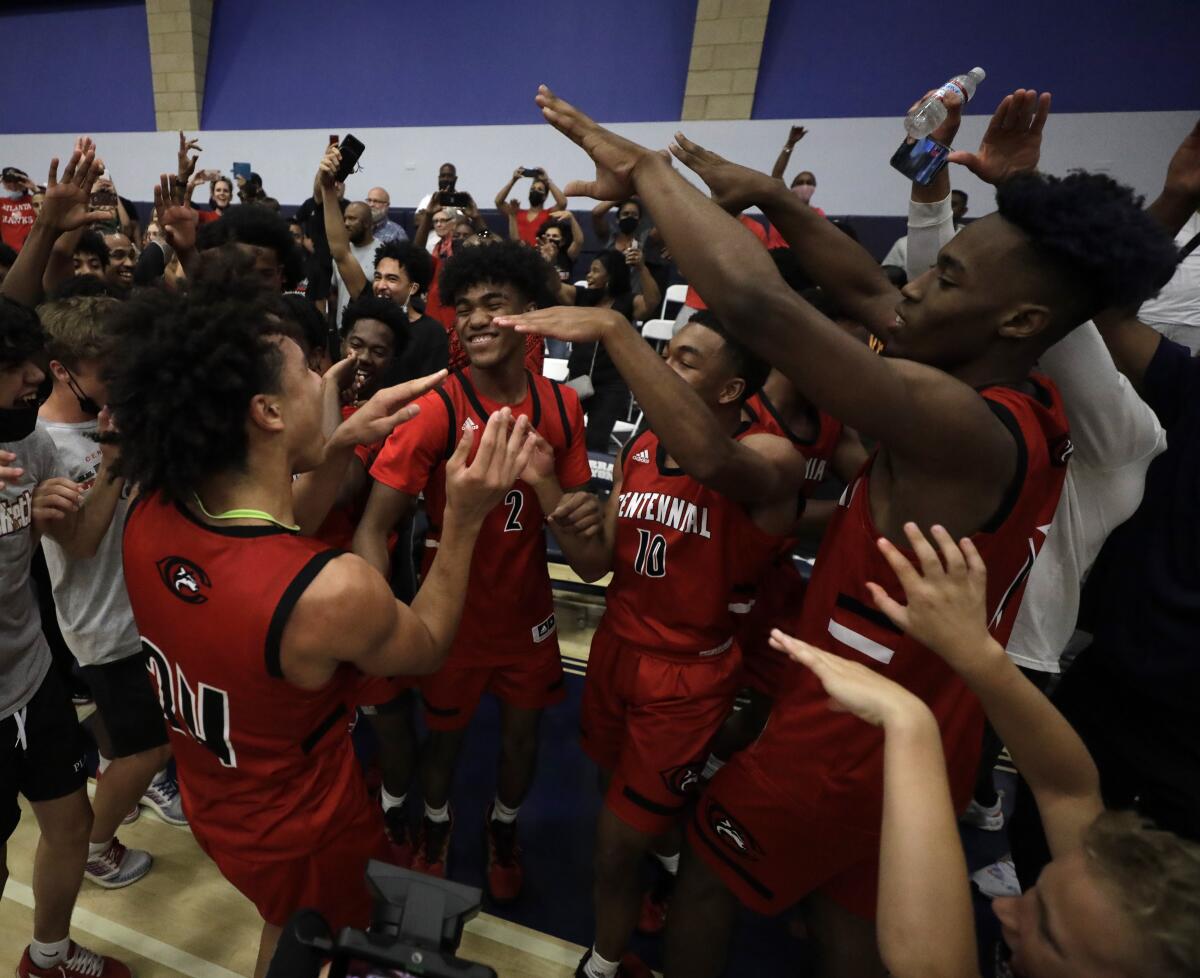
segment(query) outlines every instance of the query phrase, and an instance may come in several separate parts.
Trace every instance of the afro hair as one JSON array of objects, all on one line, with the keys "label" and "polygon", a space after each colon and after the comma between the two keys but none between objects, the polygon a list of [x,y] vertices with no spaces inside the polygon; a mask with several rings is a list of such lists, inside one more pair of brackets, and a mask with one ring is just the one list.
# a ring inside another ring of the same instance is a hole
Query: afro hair
[{"label": "afro hair", "polygon": [[398,358],[407,345],[410,332],[408,318],[401,306],[389,299],[369,295],[365,295],[350,302],[345,308],[342,315],[341,336],[348,337],[354,326],[358,321],[363,319],[379,321],[389,328],[394,338],[394,356]]},{"label": "afro hair", "polygon": [[1039,173],[1019,174],[997,187],[996,202],[999,215],[1026,235],[1037,257],[1073,295],[1071,305],[1078,321],[1109,307],[1135,307],[1158,291],[1172,276],[1178,257],[1172,238],[1152,216],[1141,208],[1143,201],[1133,190],[1105,175],[1076,171],[1063,178]]},{"label": "afro hair", "polygon": [[527,300],[542,308],[555,304],[549,289],[550,280],[557,281],[557,275],[537,251],[520,242],[505,241],[501,244],[484,248],[465,248],[456,254],[442,267],[439,278],[440,297],[443,305],[453,308],[458,297],[474,286],[483,283],[512,286]]},{"label": "afro hair", "polygon": [[432,256],[423,248],[419,248],[410,241],[393,240],[382,244],[376,249],[374,259],[376,267],[382,259],[394,259],[417,286],[419,295],[428,290],[433,274]]},{"label": "afro hair", "polygon": [[0,368],[8,369],[19,366],[29,360],[38,357],[45,350],[46,338],[37,315],[32,309],[4,296],[0,296]]}]

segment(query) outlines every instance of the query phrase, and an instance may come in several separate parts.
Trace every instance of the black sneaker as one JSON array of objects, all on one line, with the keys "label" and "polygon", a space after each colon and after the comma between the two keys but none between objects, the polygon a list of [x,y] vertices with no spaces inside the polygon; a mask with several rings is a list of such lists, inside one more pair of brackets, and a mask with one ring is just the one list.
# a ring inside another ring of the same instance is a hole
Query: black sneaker
[{"label": "black sneaker", "polygon": [[414,855],[413,839],[406,806],[400,805],[384,811],[385,833],[389,846],[393,863],[404,868],[411,868]]}]

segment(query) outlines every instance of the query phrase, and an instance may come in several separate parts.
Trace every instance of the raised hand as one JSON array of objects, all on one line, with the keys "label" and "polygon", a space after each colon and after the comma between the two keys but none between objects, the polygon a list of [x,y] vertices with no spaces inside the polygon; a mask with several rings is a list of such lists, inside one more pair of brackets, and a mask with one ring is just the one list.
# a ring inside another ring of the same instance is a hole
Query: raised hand
[{"label": "raised hand", "polygon": [[541,85],[535,100],[547,122],[582,148],[596,164],[596,178],[591,181],[570,181],[563,190],[566,196],[583,196],[598,200],[625,199],[635,194],[632,175],[635,168],[642,160],[655,155],[653,151],[603,128],[581,111],[557,96],[547,86]]},{"label": "raised hand", "polygon": [[1173,193],[1185,198],[1191,202],[1193,209],[1200,205],[1200,121],[1198,121],[1176,150],[1169,164],[1164,187],[1164,192]]},{"label": "raised hand", "polygon": [[446,466],[447,509],[469,523],[481,524],[489,512],[497,506],[528,463],[533,448],[528,417],[522,416],[514,423],[511,410],[506,406],[489,417],[473,461],[468,462],[476,437],[474,429],[467,427]]},{"label": "raised hand", "polygon": [[928,709],[920,699],[897,683],[865,665],[831,654],[790,636],[777,629],[772,629],[769,641],[771,646],[812,671],[831,698],[830,708],[839,712],[849,712],[872,725],[884,727],[903,719],[928,713]]},{"label": "raised hand", "polygon": [[[195,170],[202,148],[198,144],[198,138],[187,139],[182,129],[179,133],[179,146],[177,156],[177,170],[176,174],[181,184],[186,185],[189,179]],[[188,156],[193,150],[198,155]]]},{"label": "raised hand", "polygon": [[328,188],[333,190],[336,180],[336,174],[341,164],[341,150],[336,144],[330,144],[325,152],[314,180],[314,199],[318,201],[323,199],[323,191]]},{"label": "raised hand", "polygon": [[797,125],[793,125],[790,129],[786,142],[786,146],[793,147],[807,134],[807,130],[803,126]]},{"label": "raised hand", "polygon": [[[954,91],[950,91],[940,97],[947,111],[945,122],[930,134],[930,138],[947,146],[951,146],[961,124],[963,101],[960,95]],[[936,94],[937,90],[931,90],[926,93],[911,106],[909,112],[913,111],[929,97]]]},{"label": "raised hand", "polygon": [[186,253],[194,250],[199,217],[196,211],[186,204],[186,184],[180,182],[176,175],[161,174],[159,184],[154,189],[155,214],[168,244],[178,253]]},{"label": "raised hand", "polygon": [[560,339],[575,343],[585,343],[603,340],[608,331],[630,325],[620,313],[602,307],[554,306],[516,314],[497,317],[492,323],[498,327],[515,329],[518,333],[528,333]]},{"label": "raised hand", "polygon": [[62,181],[58,180],[59,158],[52,159],[49,169],[44,202],[37,220],[60,233],[76,230],[86,225],[111,219],[111,209],[90,209],[88,205],[91,189],[102,168],[95,157],[95,145],[87,136],[76,140],[75,148],[63,172]]},{"label": "raised hand", "polygon": [[22,467],[13,464],[16,460],[16,454],[6,451],[0,451],[0,490],[4,489],[8,484],[20,478],[24,471]]},{"label": "raised hand", "polygon": [[548,481],[555,476],[555,459],[553,446],[537,432],[533,431],[530,436],[532,447],[528,463],[519,475],[520,480],[535,487]]},{"label": "raised hand", "polygon": [[81,508],[83,497],[78,484],[64,477],[55,477],[39,483],[34,490],[31,501],[33,525],[39,533],[44,532],[46,526],[75,513]]},{"label": "raised hand", "polygon": [[876,604],[893,623],[941,657],[956,671],[963,672],[988,644],[986,609],[986,568],[974,545],[965,537],[958,545],[943,527],[935,525],[930,532],[938,546],[937,551],[914,523],[906,523],[904,529],[915,557],[916,565],[889,541],[880,537],[877,546],[897,576],[906,595],[908,605],[902,605],[889,596],[877,583],[869,582],[867,586]]},{"label": "raised hand", "polygon": [[[340,425],[331,438],[331,442],[358,445],[370,445],[387,438],[396,427],[410,420],[419,413],[419,406],[412,402],[441,383],[448,376],[445,369],[433,374],[379,390],[354,413]],[[325,375],[326,379],[343,364],[337,364]],[[353,363],[347,371],[353,377]],[[340,378],[335,378],[333,382],[339,383]],[[345,358],[351,361],[355,358]]]},{"label": "raised hand", "polygon": [[982,180],[993,185],[1001,183],[1017,173],[1035,170],[1039,161],[1043,130],[1051,107],[1051,94],[1019,89],[1003,99],[993,115],[977,152],[973,153],[959,151],[949,153],[948,160],[966,167]]},{"label": "raised hand", "polygon": [[710,189],[713,200],[726,211],[734,215],[739,214],[749,206],[762,200],[777,188],[778,182],[766,174],[732,162],[688,139],[681,133],[676,133],[675,142],[670,147],[670,152],[686,166],[697,174]]}]

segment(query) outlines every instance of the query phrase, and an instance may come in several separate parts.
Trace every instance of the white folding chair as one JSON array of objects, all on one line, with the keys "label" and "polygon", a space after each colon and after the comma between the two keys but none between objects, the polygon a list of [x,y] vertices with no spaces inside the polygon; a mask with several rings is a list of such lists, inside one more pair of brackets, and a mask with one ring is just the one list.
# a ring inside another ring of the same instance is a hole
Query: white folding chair
[{"label": "white folding chair", "polygon": [[674,330],[674,321],[666,318],[646,320],[642,326],[642,337],[653,344],[655,348],[661,351],[664,345],[671,340]]},{"label": "white folding chair", "polygon": [[565,381],[568,375],[568,359],[545,357],[543,364],[543,375],[555,381]]},{"label": "white folding chair", "polygon": [[674,320],[681,306],[685,304],[688,288],[687,284],[675,284],[667,287],[663,301],[660,318]]}]

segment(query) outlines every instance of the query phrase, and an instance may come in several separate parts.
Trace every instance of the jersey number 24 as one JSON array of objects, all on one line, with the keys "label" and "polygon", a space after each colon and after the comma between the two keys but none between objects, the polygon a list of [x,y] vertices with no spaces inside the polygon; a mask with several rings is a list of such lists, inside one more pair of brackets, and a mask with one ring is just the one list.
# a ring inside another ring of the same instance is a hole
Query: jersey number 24
[{"label": "jersey number 24", "polygon": [[182,670],[172,666],[160,649],[143,637],[142,641],[147,654],[147,665],[157,685],[160,704],[166,721],[177,732],[186,733],[216,756],[223,767],[237,768],[236,754],[230,739],[230,714],[228,694],[223,690],[201,683],[194,692]]}]

